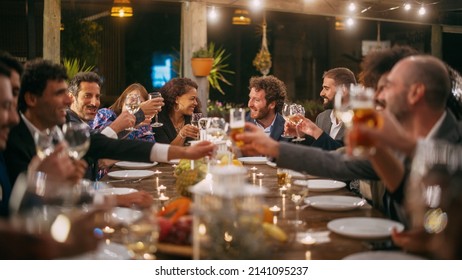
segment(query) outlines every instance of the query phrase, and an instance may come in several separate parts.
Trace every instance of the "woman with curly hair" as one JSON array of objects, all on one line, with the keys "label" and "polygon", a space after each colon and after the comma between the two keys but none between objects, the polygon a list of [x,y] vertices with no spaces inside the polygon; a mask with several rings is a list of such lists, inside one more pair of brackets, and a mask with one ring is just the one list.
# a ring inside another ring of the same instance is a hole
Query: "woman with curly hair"
[{"label": "woman with curly hair", "polygon": [[165,106],[159,114],[159,122],[163,123],[163,126],[155,128],[153,130],[156,136],[156,141],[160,143],[167,143],[173,145],[177,145],[181,146],[186,144],[191,139],[197,139],[199,134],[199,128],[191,125],[191,117],[193,113],[200,112],[200,103],[197,91],[198,86],[195,82],[188,78],[173,78],[162,87],[159,91],[164,99]]}]

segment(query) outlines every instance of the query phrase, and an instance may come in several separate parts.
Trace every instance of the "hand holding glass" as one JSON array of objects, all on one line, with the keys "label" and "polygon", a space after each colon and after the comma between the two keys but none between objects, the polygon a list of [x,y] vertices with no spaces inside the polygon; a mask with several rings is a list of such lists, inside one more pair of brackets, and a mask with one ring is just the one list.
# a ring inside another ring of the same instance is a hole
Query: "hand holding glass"
[{"label": "hand holding glass", "polygon": [[[162,97],[161,93],[159,92],[153,92],[149,93],[149,100],[151,100],[157,98]],[[163,126],[163,123],[160,123],[158,120],[158,112],[155,116],[155,122],[150,125],[153,127],[159,127]]]},{"label": "hand holding glass", "polygon": [[[140,108],[141,101],[140,98],[139,94],[135,94],[131,93],[133,94],[128,94],[125,100],[125,107],[130,114],[134,115]],[[126,129],[126,130],[131,131],[137,130],[133,127],[131,127]]]},{"label": "hand holding glass", "polygon": [[230,109],[230,130],[231,128],[230,135],[231,139],[233,140],[237,147],[240,147],[244,145],[243,141],[236,141],[235,137],[236,137],[237,134],[242,133],[244,132],[245,120],[245,110],[241,108],[234,108]]}]

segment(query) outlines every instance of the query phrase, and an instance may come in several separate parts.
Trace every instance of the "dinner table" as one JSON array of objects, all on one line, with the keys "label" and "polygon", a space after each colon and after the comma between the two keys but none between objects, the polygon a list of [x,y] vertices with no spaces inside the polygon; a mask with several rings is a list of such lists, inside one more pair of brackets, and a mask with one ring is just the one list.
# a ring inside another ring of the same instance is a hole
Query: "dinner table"
[{"label": "dinner table", "polygon": [[[244,161],[243,166],[247,169],[248,183],[265,191],[262,198],[264,205],[273,213],[273,222],[285,231],[288,237],[287,241],[275,243],[274,248],[269,248],[264,258],[279,260],[340,260],[357,253],[392,248],[391,241],[389,236],[378,238],[371,236],[349,236],[333,232],[328,226],[329,222],[344,218],[377,218],[386,219],[383,213],[373,207],[365,200],[350,209],[326,208],[304,203],[300,208],[299,217],[305,223],[299,226],[288,223],[295,218],[295,205],[283,191],[278,183],[277,168],[274,163],[265,161],[251,162]],[[142,170],[150,170],[150,176],[137,179],[125,178],[120,179],[109,176],[114,171],[132,170],[137,166],[114,165],[108,174],[100,180],[106,182],[113,188],[127,188],[146,191],[152,195],[161,206],[180,196],[175,188],[176,178],[173,173],[179,161],[173,161],[168,163],[155,163],[148,166],[144,166]],[[159,244],[156,259],[192,259],[192,245]],[[357,193],[349,190],[348,184],[346,186],[327,191],[309,190],[307,200],[314,199],[318,196],[332,195],[344,197],[360,197]],[[288,170],[291,184],[305,184],[307,180],[322,179],[313,177],[308,174]]]}]

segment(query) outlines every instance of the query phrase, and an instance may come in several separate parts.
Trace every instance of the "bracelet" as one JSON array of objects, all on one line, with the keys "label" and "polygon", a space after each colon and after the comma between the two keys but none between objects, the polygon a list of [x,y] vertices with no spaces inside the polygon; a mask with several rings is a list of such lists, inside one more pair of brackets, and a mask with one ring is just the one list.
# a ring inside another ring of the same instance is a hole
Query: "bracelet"
[{"label": "bracelet", "polygon": [[177,134],[183,139],[187,138],[183,135],[181,131]]}]

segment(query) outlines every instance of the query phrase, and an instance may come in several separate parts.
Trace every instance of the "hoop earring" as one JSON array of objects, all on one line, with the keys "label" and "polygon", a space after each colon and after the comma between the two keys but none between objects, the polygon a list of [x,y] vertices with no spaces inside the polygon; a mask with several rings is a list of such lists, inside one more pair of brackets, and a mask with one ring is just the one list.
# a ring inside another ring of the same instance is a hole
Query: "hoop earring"
[{"label": "hoop earring", "polygon": [[174,107],[174,111],[176,112],[180,111],[178,110],[180,109],[178,104],[175,104]]}]

